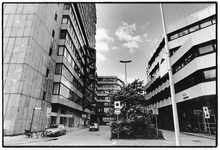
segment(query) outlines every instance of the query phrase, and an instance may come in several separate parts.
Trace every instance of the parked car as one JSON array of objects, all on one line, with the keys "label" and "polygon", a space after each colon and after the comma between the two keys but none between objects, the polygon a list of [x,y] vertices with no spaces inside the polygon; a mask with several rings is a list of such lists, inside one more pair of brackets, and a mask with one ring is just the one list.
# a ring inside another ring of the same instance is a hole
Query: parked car
[{"label": "parked car", "polygon": [[91,123],[90,128],[89,126],[89,131],[95,130],[96,131],[100,130],[99,129],[99,127],[98,123]]},{"label": "parked car", "polygon": [[45,132],[45,136],[54,136],[65,135],[66,133],[66,129],[64,125],[62,124],[57,125],[59,124],[53,124],[51,125],[47,128]]}]

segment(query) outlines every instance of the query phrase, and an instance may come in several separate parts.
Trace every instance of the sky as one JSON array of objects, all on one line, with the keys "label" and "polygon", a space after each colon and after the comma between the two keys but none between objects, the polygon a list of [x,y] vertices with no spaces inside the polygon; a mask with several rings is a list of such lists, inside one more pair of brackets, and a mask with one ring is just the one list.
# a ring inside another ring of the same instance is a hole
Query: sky
[{"label": "sky", "polygon": [[[160,3],[97,3],[96,6],[97,23],[96,26],[96,40],[97,60],[97,72],[98,76],[117,76],[125,82],[125,64],[118,61],[123,60],[125,61],[130,60],[133,62],[127,64],[127,80],[129,84],[136,79],[143,81],[145,85],[147,82],[146,69],[150,53],[153,51],[154,46],[158,39],[163,33],[162,29],[162,25],[160,7]],[[164,3],[163,6],[166,23],[167,26],[182,19],[199,11],[212,5],[211,3]]]}]

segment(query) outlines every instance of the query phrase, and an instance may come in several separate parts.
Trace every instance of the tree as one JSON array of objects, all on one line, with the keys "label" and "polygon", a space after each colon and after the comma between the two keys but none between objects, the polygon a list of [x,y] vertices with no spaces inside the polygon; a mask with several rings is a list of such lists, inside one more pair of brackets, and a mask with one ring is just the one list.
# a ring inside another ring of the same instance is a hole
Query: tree
[{"label": "tree", "polygon": [[[148,102],[144,97],[145,92],[143,84],[143,81],[135,80],[134,82],[123,87],[118,91],[110,94],[110,99],[113,104],[115,100],[116,101],[121,101],[121,113],[118,117],[118,119],[111,123],[111,126],[112,138],[116,138],[119,131],[120,135],[120,138],[156,138],[157,136],[155,127],[152,127],[152,115],[149,114],[147,108]],[[116,117],[116,115],[112,114],[115,112],[112,110],[108,113],[112,116]],[[160,136],[162,139],[162,135],[160,131],[161,136]]]}]

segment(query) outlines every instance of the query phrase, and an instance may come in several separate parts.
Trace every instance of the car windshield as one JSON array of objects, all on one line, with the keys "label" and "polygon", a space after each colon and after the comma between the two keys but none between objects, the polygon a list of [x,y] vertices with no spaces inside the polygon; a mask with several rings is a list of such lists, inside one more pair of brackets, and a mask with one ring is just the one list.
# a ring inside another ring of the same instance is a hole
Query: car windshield
[{"label": "car windshield", "polygon": [[54,124],[53,124],[48,127],[49,128],[58,128],[58,125]]},{"label": "car windshield", "polygon": [[91,126],[97,126],[99,124],[95,123],[91,123]]}]

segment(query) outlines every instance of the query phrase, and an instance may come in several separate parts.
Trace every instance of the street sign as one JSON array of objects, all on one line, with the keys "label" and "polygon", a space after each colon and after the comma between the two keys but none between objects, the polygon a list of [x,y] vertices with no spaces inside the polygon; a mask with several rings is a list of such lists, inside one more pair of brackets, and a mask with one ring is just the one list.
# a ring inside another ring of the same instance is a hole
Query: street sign
[{"label": "street sign", "polygon": [[121,113],[120,109],[115,109],[114,112],[117,116],[118,115]]},{"label": "street sign", "polygon": [[203,107],[203,110],[205,118],[208,119],[210,118],[210,116],[209,112],[208,107]]},{"label": "street sign", "polygon": [[122,108],[120,106],[120,101],[115,101],[114,104],[114,108],[118,109]]},{"label": "street sign", "polygon": [[205,113],[205,118],[208,119],[210,118],[210,114],[209,113]]},{"label": "street sign", "polygon": [[205,113],[209,113],[208,107],[203,107],[204,114]]}]

